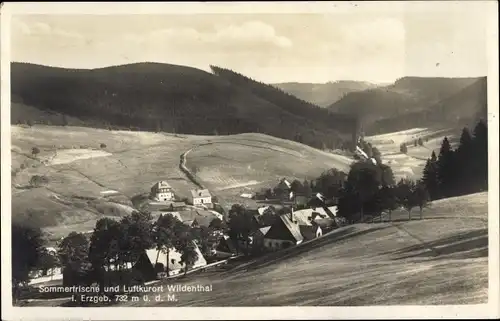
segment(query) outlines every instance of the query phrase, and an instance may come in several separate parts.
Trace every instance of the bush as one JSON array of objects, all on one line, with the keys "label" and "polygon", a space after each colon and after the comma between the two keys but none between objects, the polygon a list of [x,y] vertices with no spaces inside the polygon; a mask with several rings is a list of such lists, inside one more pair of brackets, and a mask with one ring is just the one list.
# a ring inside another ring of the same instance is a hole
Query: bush
[{"label": "bush", "polygon": [[32,150],[32,155],[36,156],[36,155],[40,153],[40,151],[38,147],[33,147]]},{"label": "bush", "polygon": [[31,177],[30,181],[30,185],[34,187],[37,187],[48,184],[49,180],[46,176],[43,176],[35,175]]}]

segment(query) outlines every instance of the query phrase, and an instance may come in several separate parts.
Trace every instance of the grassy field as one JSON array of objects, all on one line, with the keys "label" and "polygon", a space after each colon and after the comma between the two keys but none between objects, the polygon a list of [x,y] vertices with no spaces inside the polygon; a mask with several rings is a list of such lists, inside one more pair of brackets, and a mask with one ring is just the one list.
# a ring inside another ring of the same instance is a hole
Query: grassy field
[{"label": "grassy field", "polygon": [[[187,167],[201,180],[203,184],[223,197],[237,201],[234,196],[246,192],[256,191],[262,188],[274,187],[281,178],[285,177],[289,180],[297,179],[301,181],[315,179],[324,171],[331,168],[347,171],[352,160],[348,157],[320,151],[301,144],[272,137],[266,137],[256,134],[243,134],[217,138],[216,143],[208,142],[191,150],[187,156]],[[240,198],[244,203],[252,202]]]},{"label": "grassy field", "polygon": [[178,302],[167,302],[165,292],[163,303],[129,302],[127,306],[347,306],[404,304],[409,305],[464,304],[487,303],[488,274],[487,193],[482,193],[452,199],[436,201],[431,209],[425,211],[423,220],[404,222],[369,224],[359,224],[342,228],[313,241],[294,248],[275,253],[225,271],[206,272],[176,281],[192,285],[212,285],[212,292],[175,292]]},{"label": "grassy field", "polygon": [[[456,146],[456,140],[455,131],[446,129],[434,130],[423,128],[416,128],[392,133],[366,137],[365,140],[371,143],[381,152],[383,162],[391,167],[397,179],[405,177],[416,179],[421,178],[423,169],[426,161],[431,155],[433,150],[438,157],[443,138],[447,136],[453,146]],[[407,143],[408,152],[404,154],[400,152],[400,144]],[[414,146],[413,142],[421,137],[424,141],[424,146]]]},{"label": "grassy field", "polygon": [[[149,193],[152,185],[159,180],[168,180],[179,197],[186,197],[195,186],[179,168],[180,156],[188,150],[187,165],[203,183],[221,198],[227,198],[227,202],[238,202],[241,189],[250,182],[253,187],[271,187],[279,177],[304,179],[333,167],[345,170],[350,162],[349,158],[320,151],[298,143],[258,134],[244,134],[228,136],[196,136],[126,131],[113,131],[89,128],[36,125],[32,127],[11,126],[12,147],[12,195],[13,219],[23,217],[28,209],[44,214],[41,218],[45,229],[55,238],[66,235],[71,231],[89,231],[100,216],[122,216],[129,212],[121,204],[130,206],[132,197]],[[34,174],[48,177],[48,184],[37,188],[31,188],[29,183]],[[33,146],[41,151],[36,156],[31,153]],[[109,190],[117,192],[109,196],[105,193]]]}]

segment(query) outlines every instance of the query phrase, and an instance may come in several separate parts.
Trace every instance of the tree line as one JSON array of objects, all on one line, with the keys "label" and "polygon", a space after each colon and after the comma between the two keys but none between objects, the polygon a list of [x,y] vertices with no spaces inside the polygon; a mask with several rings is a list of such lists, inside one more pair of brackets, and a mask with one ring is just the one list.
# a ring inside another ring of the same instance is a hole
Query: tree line
[{"label": "tree line", "polygon": [[[410,216],[413,208],[419,208],[421,215],[423,209],[433,200],[484,191],[488,189],[488,155],[487,126],[484,121],[479,121],[475,127],[472,135],[467,128],[463,128],[458,147],[454,151],[447,137],[444,137],[438,157],[433,151],[431,156],[427,161],[421,178],[415,181],[410,179],[402,179],[396,182],[391,168],[379,161],[375,164],[362,160],[356,162],[351,165],[350,170],[347,174],[336,169],[332,169],[325,172],[317,179],[312,182],[313,191],[322,193],[325,197],[335,199],[338,205],[339,214],[352,222],[362,221],[366,213],[371,216],[380,215],[384,212],[390,213],[397,208],[403,208],[407,210]],[[363,146],[365,152],[370,148]]]},{"label": "tree line", "polygon": [[433,151],[424,168],[422,180],[428,191],[432,200],[468,194],[485,191],[488,189],[488,131],[486,122],[480,120],[473,130],[472,135],[467,126],[463,128],[457,148],[453,149],[448,138],[444,138],[437,156]]}]

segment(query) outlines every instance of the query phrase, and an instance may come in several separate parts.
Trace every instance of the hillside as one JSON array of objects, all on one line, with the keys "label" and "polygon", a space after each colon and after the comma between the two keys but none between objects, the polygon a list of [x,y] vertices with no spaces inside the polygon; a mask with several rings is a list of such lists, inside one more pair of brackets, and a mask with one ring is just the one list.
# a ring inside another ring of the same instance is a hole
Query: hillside
[{"label": "hillside", "polygon": [[[203,136],[96,129],[82,127],[33,125],[33,127],[11,126],[12,147],[12,210],[13,220],[42,226],[52,240],[68,234],[68,230],[81,232],[91,230],[98,218],[105,216],[122,216],[129,211],[133,200],[148,194],[152,185],[159,180],[167,180],[180,198],[188,196],[190,190],[197,187],[179,168],[181,154],[187,153],[187,165],[197,178],[212,189],[213,194],[230,205],[232,201],[239,201],[240,190],[236,185],[256,181],[262,186],[274,186],[277,175],[305,178],[314,173],[338,166],[344,166],[351,160],[343,156],[329,154],[302,144],[261,134],[245,134],[225,136]],[[45,175],[49,184],[34,188],[30,188],[30,179],[36,175]],[[280,161],[282,166],[267,165],[265,159]],[[245,166],[253,166],[253,170],[234,171],[242,167],[241,162],[245,162]],[[36,157],[31,154],[32,147],[38,147],[41,151]],[[212,144],[210,150],[206,149],[207,143]],[[213,151],[212,159],[206,152]],[[216,185],[209,178],[214,177]],[[220,166],[224,161],[228,166]],[[262,172],[268,174],[264,178]]]},{"label": "hillside", "polygon": [[127,302],[125,306],[349,306],[386,305],[442,305],[487,303],[488,297],[488,265],[487,192],[465,196],[435,201],[429,209],[424,210],[423,219],[390,223],[360,224],[344,227],[311,242],[259,258],[247,264],[226,270],[204,272],[176,282],[194,285],[212,285],[213,290],[209,293],[191,292],[175,292],[178,302],[167,302],[166,295],[173,292],[164,292],[164,302]]},{"label": "hillside", "polygon": [[345,117],[341,118],[341,126],[328,121],[316,122],[317,118],[333,120],[337,117],[325,110],[318,111],[319,107],[308,105],[296,98],[279,91],[263,94],[254,88],[265,88],[264,84],[243,86],[225,78],[190,67],[155,63],[141,63],[88,70],[65,69],[21,63],[11,63],[12,104],[13,113],[12,123],[39,122],[50,115],[50,124],[73,124],[76,118],[78,125],[101,128],[128,129],[202,135],[219,135],[256,132],[286,139],[293,139],[315,147],[339,147],[343,141],[351,141],[356,123],[347,123]]},{"label": "hillside", "polygon": [[375,88],[378,86],[372,83],[357,81],[335,81],[337,82],[319,83],[301,83],[293,82],[272,84],[276,87],[303,100],[310,102],[321,107],[327,107],[339,100],[349,93],[363,91],[369,89]]},{"label": "hillside", "polygon": [[453,126],[461,126],[465,123],[474,122],[474,118],[486,108],[486,78],[428,78],[406,77],[396,81],[393,85],[349,94],[329,107],[331,111],[351,114],[360,116],[364,132],[371,135],[402,130],[415,127],[438,127],[443,128]]},{"label": "hillside", "polygon": [[[391,167],[397,180],[407,177],[416,180],[421,179],[426,161],[431,155],[433,150],[438,155],[443,140],[445,136],[450,140],[451,144],[455,147],[461,131],[453,128],[445,128],[437,130],[426,128],[413,128],[407,130],[371,136],[365,136],[364,140],[376,146],[382,155],[382,161]],[[400,145],[406,142],[408,151],[404,154],[400,152]],[[414,146],[413,142],[421,138],[424,142],[423,146]]]}]

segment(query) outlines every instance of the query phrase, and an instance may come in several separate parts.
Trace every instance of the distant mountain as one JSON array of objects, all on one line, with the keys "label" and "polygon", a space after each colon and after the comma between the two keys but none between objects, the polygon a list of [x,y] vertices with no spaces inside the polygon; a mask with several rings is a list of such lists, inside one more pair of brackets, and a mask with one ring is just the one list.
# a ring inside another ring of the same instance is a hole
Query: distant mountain
[{"label": "distant mountain", "polygon": [[140,63],[89,70],[66,69],[22,63],[11,63],[12,112],[12,123],[31,121],[54,124],[76,124],[85,126],[208,135],[220,135],[250,132],[257,132],[302,142],[313,147],[339,147],[349,143],[356,132],[357,124],[355,117],[348,115],[338,115],[308,103],[269,86],[248,79],[241,83],[242,75],[231,78],[232,72],[225,70],[221,76],[190,67],[155,63]]},{"label": "distant mountain", "polygon": [[377,134],[417,127],[422,127],[456,125],[463,122],[467,122],[474,115],[479,115],[482,109],[486,108],[486,78],[432,78],[406,77],[400,79],[391,85],[379,88],[348,94],[342,99],[328,107],[330,111],[350,114],[358,116],[366,134]]},{"label": "distant mountain", "polygon": [[293,82],[272,84],[276,87],[303,100],[310,102],[321,107],[327,107],[339,100],[346,95],[352,92],[357,92],[378,87],[378,85],[367,82],[355,81],[335,81],[337,82],[319,83],[303,83]]},{"label": "distant mountain", "polygon": [[404,128],[421,127],[441,128],[446,127],[460,128],[465,127],[473,128],[479,119],[487,119],[487,83],[486,78],[481,78],[453,95],[438,102],[428,108],[379,120],[370,125],[371,129],[380,133],[390,132],[400,130]]}]

